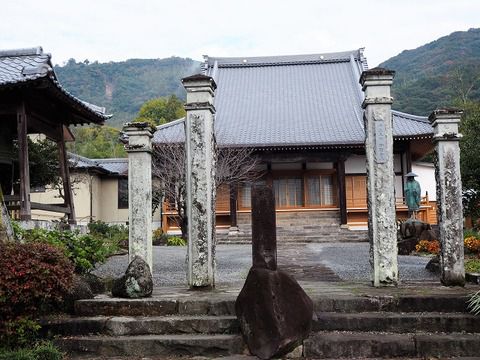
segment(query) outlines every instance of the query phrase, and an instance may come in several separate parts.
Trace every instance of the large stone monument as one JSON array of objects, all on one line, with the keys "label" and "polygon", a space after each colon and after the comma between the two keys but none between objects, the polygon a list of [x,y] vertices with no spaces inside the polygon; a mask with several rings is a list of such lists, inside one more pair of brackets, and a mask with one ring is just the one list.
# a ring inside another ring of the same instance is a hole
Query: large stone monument
[{"label": "large stone monument", "polygon": [[236,316],[239,320],[242,333],[251,353],[262,359],[267,359],[285,354],[297,347],[309,335],[312,325],[313,303],[293,277],[277,268],[276,224],[275,217],[275,202],[272,190],[265,186],[252,188],[252,257],[253,263],[243,287],[235,303]]},{"label": "large stone monument", "polygon": [[214,131],[214,120],[215,110],[213,102],[216,85],[212,77],[201,75],[194,75],[181,80],[187,92],[185,131],[186,177],[188,250],[187,257],[188,266],[187,277],[190,288],[205,287],[213,287],[215,283],[215,206],[216,189],[215,185],[216,145]]},{"label": "large stone monument", "polygon": [[394,71],[381,68],[376,68],[362,72],[360,83],[365,94],[365,98],[362,106],[364,110],[365,137],[365,147],[367,163],[368,225],[370,248],[370,262],[372,266],[372,281],[374,287],[396,285],[398,281],[397,242],[397,236],[394,185],[393,142],[391,105],[393,101],[390,91],[394,75]]},{"label": "large stone monument", "polygon": [[461,135],[458,131],[462,111],[455,109],[440,109],[433,111],[429,118],[434,130],[433,142],[435,143],[436,151],[435,167],[437,191],[437,200],[438,204],[437,213],[441,246],[440,267],[442,284],[449,286],[465,286],[464,256],[462,190],[460,168],[460,153],[459,142]]},{"label": "large stone monument", "polygon": [[152,272],[152,186],[151,155],[152,148],[151,139],[153,136],[153,131],[147,123],[126,123],[123,129],[124,133],[128,136],[128,144],[124,146],[128,154],[128,177],[129,231],[129,264],[137,256],[144,260]]}]

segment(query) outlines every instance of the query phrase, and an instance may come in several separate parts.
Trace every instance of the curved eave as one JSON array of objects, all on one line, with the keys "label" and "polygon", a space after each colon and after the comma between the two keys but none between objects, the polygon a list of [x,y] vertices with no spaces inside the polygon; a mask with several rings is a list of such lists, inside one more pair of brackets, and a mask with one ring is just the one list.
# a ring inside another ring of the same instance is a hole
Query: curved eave
[{"label": "curved eave", "polygon": [[95,111],[82,101],[71,94],[61,86],[57,80],[49,76],[44,76],[42,77],[30,78],[23,81],[11,82],[0,85],[0,90],[6,90],[15,88],[32,87],[37,87],[41,90],[48,89],[52,95],[70,106],[77,112],[76,116],[77,117],[68,122],[71,124],[77,124],[94,123],[102,126],[106,120],[112,117],[112,115],[102,113]]}]

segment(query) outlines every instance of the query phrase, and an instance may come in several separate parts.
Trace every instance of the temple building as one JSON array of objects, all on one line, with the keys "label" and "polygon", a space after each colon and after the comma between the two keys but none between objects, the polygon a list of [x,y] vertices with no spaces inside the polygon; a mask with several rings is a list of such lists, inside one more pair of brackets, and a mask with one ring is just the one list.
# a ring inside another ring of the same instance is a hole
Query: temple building
[{"label": "temple building", "polygon": [[[204,57],[204,74],[212,77],[216,82],[215,101],[216,116],[215,121],[216,140],[219,147],[249,147],[261,160],[261,169],[265,175],[259,181],[273,186],[275,195],[278,227],[293,226],[306,228],[322,223],[352,228],[365,226],[367,222],[365,136],[362,104],[364,97],[359,81],[361,73],[369,67],[361,49],[351,51],[310,55],[231,58]],[[419,219],[435,223],[435,186],[433,166],[415,163],[432,150],[433,129],[426,117],[392,111],[394,142],[395,187],[398,218],[407,218],[407,211],[403,198],[404,175],[412,171],[422,172],[423,196]],[[217,226],[224,227],[249,226],[251,184],[245,183],[234,189],[220,188],[217,194]],[[181,119],[158,127],[153,143],[184,141],[184,120]],[[176,226],[174,204],[165,204],[163,230],[173,230]]]}]

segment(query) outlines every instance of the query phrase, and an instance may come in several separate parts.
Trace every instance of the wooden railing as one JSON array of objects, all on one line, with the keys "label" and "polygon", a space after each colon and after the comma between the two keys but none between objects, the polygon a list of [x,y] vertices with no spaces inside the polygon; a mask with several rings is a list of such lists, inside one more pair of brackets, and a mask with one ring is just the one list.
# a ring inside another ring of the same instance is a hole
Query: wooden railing
[{"label": "wooden railing", "polygon": [[[16,220],[20,219],[21,198],[20,195],[4,195],[4,201],[12,219]],[[39,210],[60,213],[66,214],[70,214],[70,209],[63,203],[46,204],[34,202],[30,203],[32,210]]]}]

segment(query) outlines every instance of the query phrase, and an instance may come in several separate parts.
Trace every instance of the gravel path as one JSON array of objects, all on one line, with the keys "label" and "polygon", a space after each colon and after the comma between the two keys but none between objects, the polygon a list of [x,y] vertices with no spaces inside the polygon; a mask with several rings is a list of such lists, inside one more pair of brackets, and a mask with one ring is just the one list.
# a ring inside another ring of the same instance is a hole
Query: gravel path
[{"label": "gravel path", "polygon": [[[287,246],[280,246],[278,250],[278,259],[280,268],[284,267],[293,272],[298,280],[307,279],[326,280],[320,276],[328,269],[337,278],[348,281],[369,281],[370,277],[369,252],[369,243],[319,243],[317,244],[303,244]],[[217,245],[217,261],[216,284],[221,285],[243,283],[251,265],[251,245]],[[155,246],[153,250],[154,268],[154,286],[165,286],[186,285],[186,268],[185,261],[186,247],[173,247]],[[414,256],[399,256],[399,272],[401,281],[428,281],[437,280],[438,276],[433,275],[424,269],[429,258]],[[108,262],[97,269],[94,273],[103,277],[120,277],[128,265],[127,255],[111,257]]]}]

